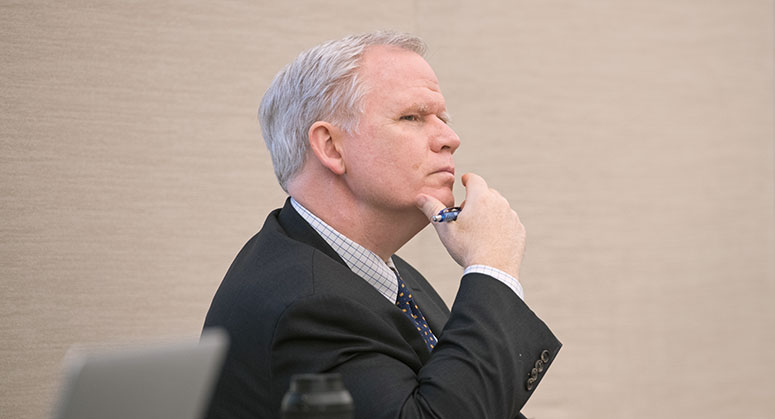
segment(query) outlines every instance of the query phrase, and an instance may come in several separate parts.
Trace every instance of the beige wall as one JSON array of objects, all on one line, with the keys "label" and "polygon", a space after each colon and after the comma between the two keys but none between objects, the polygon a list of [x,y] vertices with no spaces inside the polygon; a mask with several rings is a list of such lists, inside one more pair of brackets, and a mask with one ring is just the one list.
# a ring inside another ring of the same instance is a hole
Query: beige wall
[{"label": "beige wall", "polygon": [[[344,34],[382,28],[412,31],[426,38],[463,146],[457,153],[458,172],[477,171],[512,201],[529,229],[529,247],[523,278],[528,303],[549,323],[566,346],[525,412],[535,418],[699,418],[712,417],[769,418],[775,413],[775,303],[773,220],[773,5],[771,1],[639,0],[476,2],[461,1],[329,2],[182,2],[164,0],[144,2],[0,2],[0,418],[39,418],[47,414],[64,352],[73,343],[112,343],[197,334],[213,293],[235,253],[285,197],[274,180],[255,117],[258,100],[276,71],[304,48]],[[460,270],[450,261],[430,230],[424,232],[402,250],[452,302]]]}]

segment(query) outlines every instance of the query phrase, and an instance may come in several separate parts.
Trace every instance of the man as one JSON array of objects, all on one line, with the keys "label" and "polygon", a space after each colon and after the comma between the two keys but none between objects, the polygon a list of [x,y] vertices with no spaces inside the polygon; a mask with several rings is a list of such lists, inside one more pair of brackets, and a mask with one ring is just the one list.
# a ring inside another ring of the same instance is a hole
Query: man
[{"label": "man", "polygon": [[507,201],[475,174],[462,175],[467,197],[456,221],[434,224],[441,241],[455,261],[466,268],[451,312],[431,286],[414,268],[393,254],[430,222],[432,216],[453,205],[454,153],[461,141],[447,123],[446,106],[435,75],[423,57],[424,42],[410,35],[379,32],[328,42],[303,53],[278,74],[262,100],[259,115],[263,133],[280,183],[290,196],[284,207],[271,213],[260,232],[247,243],[234,261],[213,300],[204,325],[226,327],[233,343],[209,413],[210,418],[278,418],[281,399],[293,374],[339,372],[353,397],[357,418],[523,418],[519,413],[562,345],[522,301],[519,274],[525,243],[525,230]]}]

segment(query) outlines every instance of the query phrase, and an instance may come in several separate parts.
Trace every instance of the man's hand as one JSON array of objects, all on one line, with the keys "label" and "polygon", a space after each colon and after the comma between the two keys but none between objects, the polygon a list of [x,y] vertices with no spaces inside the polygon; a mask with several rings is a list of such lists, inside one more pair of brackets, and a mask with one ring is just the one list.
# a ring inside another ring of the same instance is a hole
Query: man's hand
[{"label": "man's hand", "polygon": [[[449,253],[458,264],[464,267],[477,264],[487,265],[501,270],[518,279],[520,267],[525,250],[526,232],[517,214],[502,195],[488,186],[484,179],[474,173],[467,173],[461,178],[466,190],[466,197],[456,221],[451,222],[433,223],[439,237]],[[422,194],[417,197],[416,205],[429,219],[443,209],[445,205],[429,195]]]}]

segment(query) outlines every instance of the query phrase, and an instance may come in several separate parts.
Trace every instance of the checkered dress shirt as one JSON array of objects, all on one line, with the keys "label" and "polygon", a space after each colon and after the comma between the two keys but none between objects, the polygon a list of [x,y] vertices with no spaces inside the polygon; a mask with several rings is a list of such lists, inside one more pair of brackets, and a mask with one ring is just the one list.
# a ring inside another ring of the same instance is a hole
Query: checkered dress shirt
[{"label": "checkered dress shirt", "polygon": [[[376,289],[394,305],[398,295],[398,287],[395,275],[391,269],[395,269],[392,257],[386,262],[374,253],[356,243],[337,231],[301,205],[295,199],[291,198],[291,203],[301,217],[307,221],[311,226],[336,252],[353,272],[357,274]],[[464,274],[473,273],[480,273],[488,275],[500,281],[506,285],[522,299],[524,299],[522,286],[514,277],[500,270],[484,265],[471,265],[465,269]]]}]

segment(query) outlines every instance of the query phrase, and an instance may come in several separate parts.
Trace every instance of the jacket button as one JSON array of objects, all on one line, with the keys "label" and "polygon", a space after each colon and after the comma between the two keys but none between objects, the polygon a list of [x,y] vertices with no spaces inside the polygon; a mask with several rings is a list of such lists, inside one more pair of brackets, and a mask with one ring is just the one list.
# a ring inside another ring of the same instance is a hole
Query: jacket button
[{"label": "jacket button", "polygon": [[534,384],[536,380],[533,377],[529,377],[526,384],[526,388],[529,392],[530,391],[534,388]]}]

